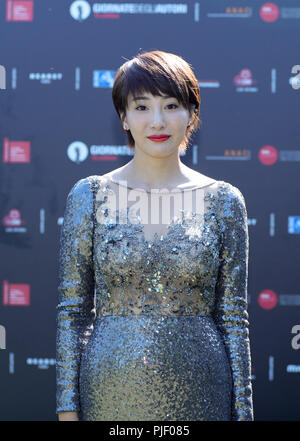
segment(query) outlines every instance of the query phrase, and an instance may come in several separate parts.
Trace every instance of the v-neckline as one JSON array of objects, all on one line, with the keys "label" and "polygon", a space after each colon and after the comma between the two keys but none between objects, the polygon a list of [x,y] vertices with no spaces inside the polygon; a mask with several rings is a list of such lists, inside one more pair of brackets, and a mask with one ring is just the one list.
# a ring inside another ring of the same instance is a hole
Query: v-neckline
[{"label": "v-neckline", "polygon": [[[173,217],[169,225],[168,224],[164,234],[157,234],[159,233],[155,232],[152,239],[148,240],[145,235],[145,229],[143,224],[138,224],[141,228],[141,233],[143,240],[149,248],[161,242],[165,242],[165,241],[170,234],[171,230],[171,227],[174,227],[174,225],[177,225],[173,223],[174,217]],[[130,225],[132,225],[131,222]]]}]

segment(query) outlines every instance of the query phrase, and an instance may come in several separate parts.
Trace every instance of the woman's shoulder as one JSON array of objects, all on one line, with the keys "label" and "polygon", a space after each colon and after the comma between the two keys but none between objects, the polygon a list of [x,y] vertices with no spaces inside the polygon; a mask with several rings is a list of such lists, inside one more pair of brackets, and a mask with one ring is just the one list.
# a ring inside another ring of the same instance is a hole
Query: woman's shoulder
[{"label": "woman's shoulder", "polygon": [[231,199],[244,199],[244,196],[242,192],[239,187],[235,185],[228,181],[220,180],[216,180],[213,184],[213,186],[219,195],[228,197]]},{"label": "woman's shoulder", "polygon": [[244,195],[243,194],[239,187],[227,181],[219,180],[217,183],[217,191],[218,195],[217,202],[218,209],[216,210],[219,214],[222,219],[232,225],[236,223],[243,225],[247,223],[247,209]]},{"label": "woman's shoulder", "polygon": [[69,190],[69,195],[73,195],[81,193],[81,192],[89,190],[90,184],[90,182],[89,177],[78,178],[75,182],[74,181],[71,185],[70,192]]},{"label": "woman's shoulder", "polygon": [[235,185],[230,182],[222,180],[216,180],[216,182],[209,187],[211,196],[214,202],[214,209],[218,217],[222,218],[223,220],[228,219],[233,222],[239,219],[243,220],[247,215],[247,210],[246,205],[245,198],[242,192],[239,187]]},{"label": "woman's shoulder", "polygon": [[74,182],[72,187],[71,191],[93,190],[91,189],[96,185],[98,185],[107,181],[107,179],[105,175],[91,175],[84,177],[80,178]]},{"label": "woman's shoulder", "polygon": [[71,185],[67,194],[67,200],[72,201],[72,203],[76,203],[84,205],[93,203],[93,194],[99,189],[101,181],[101,175],[88,175],[90,176],[83,177],[76,180]]}]

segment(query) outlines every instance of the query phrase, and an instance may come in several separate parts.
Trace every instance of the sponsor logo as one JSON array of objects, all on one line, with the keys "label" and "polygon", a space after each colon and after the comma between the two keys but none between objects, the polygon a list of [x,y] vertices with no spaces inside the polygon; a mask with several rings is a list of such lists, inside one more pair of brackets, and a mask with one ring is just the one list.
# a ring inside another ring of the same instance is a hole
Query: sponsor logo
[{"label": "sponsor logo", "polygon": [[93,73],[93,87],[96,88],[112,88],[113,86],[114,81],[115,71],[107,70],[95,70]]},{"label": "sponsor logo", "polygon": [[10,141],[8,138],[4,138],[3,155],[3,163],[30,163],[30,141]]},{"label": "sponsor logo", "polygon": [[30,284],[12,284],[5,280],[3,282],[3,305],[20,306],[30,306]]},{"label": "sponsor logo", "polygon": [[27,229],[21,226],[25,224],[25,221],[21,219],[21,212],[17,209],[11,209],[6,216],[4,216],[2,220],[2,224],[6,227],[5,232],[25,232],[28,230]]},{"label": "sponsor logo", "polygon": [[264,309],[268,309],[268,310],[272,309],[277,305],[278,301],[278,297],[276,293],[274,291],[270,290],[267,289],[260,293],[258,297],[258,302],[260,306]]},{"label": "sponsor logo", "polygon": [[273,3],[264,3],[266,4],[262,5],[259,11],[259,14],[262,20],[269,23],[273,22],[278,20],[280,13],[280,11],[277,5]]},{"label": "sponsor logo", "polygon": [[21,22],[28,21],[33,21],[33,0],[22,0],[24,1],[16,0],[7,0],[6,5],[6,21],[12,21],[16,22],[17,21]]}]

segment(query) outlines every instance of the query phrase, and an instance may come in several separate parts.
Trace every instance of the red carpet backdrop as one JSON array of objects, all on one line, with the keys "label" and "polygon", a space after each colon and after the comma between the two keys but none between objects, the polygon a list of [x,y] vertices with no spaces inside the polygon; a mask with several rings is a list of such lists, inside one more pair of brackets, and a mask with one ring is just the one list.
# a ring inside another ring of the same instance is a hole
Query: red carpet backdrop
[{"label": "red carpet backdrop", "polygon": [[242,191],[247,205],[250,243],[248,289],[254,408],[255,420],[300,420],[299,398],[300,380],[300,295],[299,268],[300,220],[300,131],[299,116],[300,94],[300,56],[299,47],[300,1],[280,0],[273,2],[238,0],[175,1],[171,0],[114,2],[51,0],[0,0],[0,142],[2,153],[0,180],[1,231],[0,372],[1,377],[0,420],[58,420],[55,411],[55,346],[58,273],[58,243],[67,194],[76,181],[90,175],[106,173],[127,163],[132,157],[112,104],[111,91],[117,67],[141,51],[158,49],[180,55],[192,64],[200,86],[202,103],[200,109],[202,124],[182,159],[185,164],[213,178],[230,182]]}]

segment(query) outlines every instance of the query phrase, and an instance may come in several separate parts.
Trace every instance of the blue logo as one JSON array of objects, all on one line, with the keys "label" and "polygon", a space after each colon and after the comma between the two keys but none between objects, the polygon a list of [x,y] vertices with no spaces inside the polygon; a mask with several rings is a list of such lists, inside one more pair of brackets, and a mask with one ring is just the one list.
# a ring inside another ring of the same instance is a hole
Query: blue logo
[{"label": "blue logo", "polygon": [[103,70],[98,70],[93,72],[93,87],[98,88],[112,88],[113,86],[114,81],[115,71]]},{"label": "blue logo", "polygon": [[288,219],[288,232],[291,234],[300,234],[300,216],[289,216]]}]

